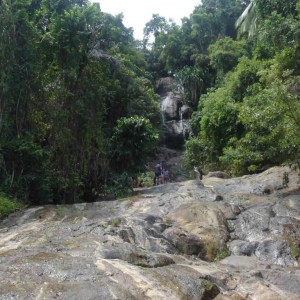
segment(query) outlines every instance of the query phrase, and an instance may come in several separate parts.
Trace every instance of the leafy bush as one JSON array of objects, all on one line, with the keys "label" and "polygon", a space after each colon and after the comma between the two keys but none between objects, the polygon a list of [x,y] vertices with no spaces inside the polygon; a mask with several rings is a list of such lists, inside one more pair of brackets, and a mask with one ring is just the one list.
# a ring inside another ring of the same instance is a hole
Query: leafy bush
[{"label": "leafy bush", "polygon": [[108,200],[130,196],[133,194],[133,187],[134,185],[132,176],[131,176],[126,172],[121,173],[123,174],[117,175],[112,175],[109,182],[108,181],[108,185],[103,187],[102,192],[103,196],[105,200]]},{"label": "leafy bush", "polygon": [[[245,128],[246,134],[238,140],[233,138],[225,148],[223,154],[220,158],[220,161],[235,174],[238,174],[256,170],[266,164],[278,164],[289,160],[293,160],[297,159],[299,151],[299,139],[300,141],[299,128],[300,113],[298,96],[288,92],[287,85],[290,81],[289,74],[287,80],[282,80],[277,77],[275,65],[272,71],[268,70],[262,76],[262,81],[266,85],[258,84],[252,88],[252,96],[245,98],[243,103],[240,108],[239,119],[243,124]],[[293,80],[293,86],[297,85]]]},{"label": "leafy bush", "polygon": [[33,137],[29,135],[23,136],[25,137],[12,139],[4,144],[0,150],[1,155],[3,162],[1,165],[1,171],[0,182],[2,190],[21,199],[28,200],[34,204],[51,202],[52,197],[51,188],[52,188],[50,167],[49,164],[49,152],[33,141]]},{"label": "leafy bush", "polygon": [[137,116],[135,116],[128,118],[122,118],[118,120],[117,125],[114,129],[112,138],[111,139],[111,151],[112,161],[116,169],[120,171],[127,172],[130,174],[136,173],[144,169],[144,165],[148,157],[154,153],[159,139],[159,135],[153,128],[149,120],[145,118]]},{"label": "leafy bush", "polygon": [[191,138],[193,139],[188,140],[186,144],[186,150],[184,156],[184,164],[187,169],[193,169],[194,166],[203,166],[209,162],[210,158],[210,150],[208,146],[203,142],[199,139],[195,138]]},{"label": "leafy bush", "polygon": [[147,172],[139,174],[138,179],[138,183],[142,183],[144,187],[148,187],[153,186],[153,184],[154,172]]},{"label": "leafy bush", "polygon": [[217,70],[217,79],[220,80],[224,77],[224,75],[235,67],[238,63],[238,59],[243,56],[247,54],[246,47],[246,42],[243,40],[239,41],[235,41],[229,37],[225,37],[225,38],[217,40],[215,43],[210,45],[208,49],[209,53],[209,58],[210,56],[212,66]]},{"label": "leafy bush", "polygon": [[115,227],[119,227],[121,224],[121,220],[119,219],[116,219],[112,220],[112,226]]},{"label": "leafy bush", "polygon": [[220,249],[216,254],[214,258],[214,261],[219,261],[227,257],[228,255],[229,257],[229,250],[226,248],[222,249]]},{"label": "leafy bush", "polygon": [[10,198],[7,196],[3,194],[0,194],[0,219],[2,219],[6,217],[11,213],[14,212],[22,207],[22,204],[19,202]]}]

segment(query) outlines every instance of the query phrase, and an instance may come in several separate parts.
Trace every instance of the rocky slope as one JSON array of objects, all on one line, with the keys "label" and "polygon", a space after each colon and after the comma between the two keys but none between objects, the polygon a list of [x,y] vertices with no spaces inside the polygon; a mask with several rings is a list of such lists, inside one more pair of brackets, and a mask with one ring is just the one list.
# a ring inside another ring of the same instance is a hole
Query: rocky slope
[{"label": "rocky slope", "polygon": [[[15,214],[2,222],[0,230],[0,299],[191,299],[264,299],[300,299],[299,243],[300,239],[300,193],[297,174],[288,168],[277,167],[257,175],[225,179],[207,176],[202,182],[194,180],[164,185],[142,190],[132,198],[114,201],[66,206],[54,206],[34,207]],[[289,187],[283,187],[283,172],[289,173]]]}]

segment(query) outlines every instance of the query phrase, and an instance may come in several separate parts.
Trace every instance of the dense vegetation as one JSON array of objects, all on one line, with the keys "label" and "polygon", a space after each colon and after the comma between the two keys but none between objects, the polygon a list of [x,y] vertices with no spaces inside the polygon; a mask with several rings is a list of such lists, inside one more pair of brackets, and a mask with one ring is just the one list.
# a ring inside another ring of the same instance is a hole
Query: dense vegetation
[{"label": "dense vegetation", "polygon": [[[99,5],[83,0],[29,0],[13,1],[1,1],[0,12],[0,144],[0,185],[3,192],[31,204],[46,203],[71,203],[84,200],[92,202],[96,195],[105,195],[108,188],[115,184],[115,180],[124,172],[124,168],[117,169],[118,158],[123,157],[125,163],[132,163],[125,157],[131,150],[116,148],[118,134],[129,125],[135,129],[134,139],[144,141],[139,146],[139,151],[144,154],[150,143],[157,145],[157,131],[160,125],[160,115],[157,96],[154,92],[151,76],[147,73],[146,63],[133,38],[132,30],[124,27],[121,14],[114,17],[101,11]],[[125,185],[131,176],[130,172],[137,171],[131,168],[122,178]],[[136,143],[126,145],[135,150]],[[117,121],[121,118],[125,118],[122,123]],[[118,138],[129,139],[125,135]],[[144,157],[138,163],[144,163]],[[134,121],[126,122],[126,118]]]},{"label": "dense vegetation", "polygon": [[300,142],[300,107],[299,103],[300,79],[299,51],[300,43],[300,29],[299,16],[300,2],[295,0],[281,1],[271,1],[255,0],[256,30],[250,35],[244,34],[244,39],[235,40],[228,37],[222,38],[211,44],[208,49],[211,66],[216,70],[216,84],[200,97],[197,111],[194,115],[192,123],[195,136],[187,143],[186,161],[189,166],[197,164],[202,166],[221,167],[236,175],[261,170],[265,167],[276,164],[291,162],[298,162]]},{"label": "dense vegetation", "polygon": [[299,156],[300,112],[299,100],[300,80],[299,55],[300,37],[299,14],[300,0],[274,1],[255,0],[255,32],[250,35],[236,32],[235,23],[251,0],[202,0],[189,17],[183,18],[181,26],[156,14],[145,26],[143,41],[135,41],[131,28],[126,28],[122,22],[123,15],[112,16],[101,11],[101,7],[86,0],[2,0],[0,4],[0,191],[5,199],[17,198],[28,204],[59,203],[72,203],[80,201],[92,201],[116,189],[128,186],[131,178],[144,171],[145,164],[158,145],[161,122],[159,108],[159,98],[155,91],[155,82],[159,77],[174,76],[183,85],[187,101],[194,110],[191,122],[193,137],[187,142],[185,160],[188,167],[196,165],[223,168],[235,174],[241,174],[258,170],[266,165],[298,160]]}]

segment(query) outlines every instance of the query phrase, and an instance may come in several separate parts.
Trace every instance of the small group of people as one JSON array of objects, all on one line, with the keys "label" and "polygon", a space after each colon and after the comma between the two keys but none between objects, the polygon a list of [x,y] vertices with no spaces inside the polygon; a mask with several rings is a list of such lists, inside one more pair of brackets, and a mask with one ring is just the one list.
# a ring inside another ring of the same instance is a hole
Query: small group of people
[{"label": "small group of people", "polygon": [[169,172],[166,168],[163,168],[162,163],[162,161],[155,166],[155,169],[154,174],[155,172],[154,179],[154,185],[158,185],[162,184],[167,183],[170,181]]}]

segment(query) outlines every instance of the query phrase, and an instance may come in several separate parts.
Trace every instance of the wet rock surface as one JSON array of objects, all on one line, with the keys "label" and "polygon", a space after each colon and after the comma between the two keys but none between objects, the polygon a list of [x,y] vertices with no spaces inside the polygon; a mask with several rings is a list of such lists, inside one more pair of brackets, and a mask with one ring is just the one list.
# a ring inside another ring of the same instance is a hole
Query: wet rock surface
[{"label": "wet rock surface", "polygon": [[[196,180],[168,184],[141,190],[131,198],[113,201],[77,204],[68,206],[63,205],[34,207],[15,213],[1,223],[0,230],[0,299],[206,299],[273,299],[300,299],[299,241],[300,204],[300,193],[297,174],[289,169],[277,167],[260,174],[235,178],[204,177],[202,185]],[[283,171],[289,173],[289,186],[283,189],[282,182]]]},{"label": "wet rock surface", "polygon": [[160,105],[164,124],[163,128],[164,132],[164,144],[170,148],[177,149],[181,149],[184,145],[186,140],[190,134],[190,126],[187,120],[190,119],[193,111],[191,107],[184,103],[184,96],[180,86],[177,84],[175,79],[170,77],[166,77],[160,79],[157,84],[156,92],[161,96]]}]

